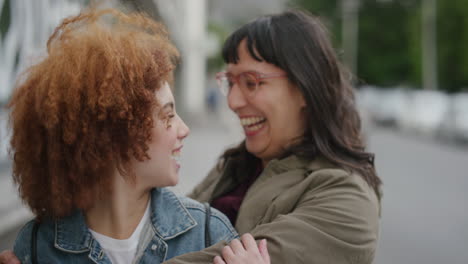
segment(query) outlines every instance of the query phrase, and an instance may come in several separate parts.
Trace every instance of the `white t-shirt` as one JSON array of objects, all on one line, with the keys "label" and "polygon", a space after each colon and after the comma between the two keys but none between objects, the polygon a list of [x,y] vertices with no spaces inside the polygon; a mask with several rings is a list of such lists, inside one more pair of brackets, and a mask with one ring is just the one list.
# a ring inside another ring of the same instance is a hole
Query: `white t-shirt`
[{"label": "white t-shirt", "polygon": [[150,203],[149,201],[144,214],[137,227],[131,236],[127,239],[119,240],[121,239],[115,239],[98,233],[90,229],[90,231],[93,236],[99,243],[107,256],[113,264],[127,264],[132,263],[135,257],[140,236],[142,230],[144,226],[150,219]]}]

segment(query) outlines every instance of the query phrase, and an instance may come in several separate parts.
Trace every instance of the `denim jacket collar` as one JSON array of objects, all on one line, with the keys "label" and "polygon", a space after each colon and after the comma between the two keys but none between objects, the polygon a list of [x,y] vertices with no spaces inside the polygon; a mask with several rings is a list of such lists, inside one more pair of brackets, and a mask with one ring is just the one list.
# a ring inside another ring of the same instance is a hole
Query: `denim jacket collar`
[{"label": "denim jacket collar", "polygon": [[190,214],[186,208],[173,192],[164,188],[159,188],[157,189],[153,189],[151,197],[151,221],[157,235],[166,240],[173,238],[191,229],[198,224]]},{"label": "denim jacket collar", "polygon": [[[161,239],[166,240],[173,238],[191,229],[197,225],[195,220],[172,191],[164,188],[152,189],[151,196],[151,212],[150,219],[155,232]],[[82,253],[91,250],[90,256],[95,254],[100,259],[103,253],[98,244],[94,239],[89,231],[85,221],[84,215],[79,211],[75,211],[71,216],[57,220],[55,223],[55,247],[61,250],[72,253]]]}]

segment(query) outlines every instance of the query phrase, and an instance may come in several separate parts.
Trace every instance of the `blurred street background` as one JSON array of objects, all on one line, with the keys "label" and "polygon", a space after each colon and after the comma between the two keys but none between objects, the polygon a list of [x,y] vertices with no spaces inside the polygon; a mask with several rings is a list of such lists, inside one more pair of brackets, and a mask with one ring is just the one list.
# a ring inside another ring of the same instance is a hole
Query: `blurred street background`
[{"label": "blurred street background", "polygon": [[[180,183],[174,190],[180,194],[185,194],[206,175],[224,149],[239,142],[243,136],[237,119],[228,109],[225,100],[217,90],[214,78],[215,73],[223,69],[220,47],[226,36],[237,27],[259,15],[277,12],[292,7],[306,9],[322,18],[328,28],[339,57],[355,76],[356,96],[370,150],[376,154],[376,169],[384,183],[383,188],[381,236],[375,264],[414,264],[468,264],[468,211],[465,203],[468,199],[468,52],[465,48],[468,42],[468,5],[466,0],[196,0],[107,0],[103,5],[133,10],[143,10],[156,19],[164,21],[183,57],[176,76],[176,98],[178,111],[191,128],[191,134],[185,141],[181,162]],[[0,134],[0,250],[11,248],[18,230],[32,215],[22,204],[11,181],[11,167],[8,152],[8,114],[4,108],[9,98],[15,79],[24,68],[38,60],[45,52],[45,42],[55,26],[65,17],[77,13],[90,2],[82,0],[0,0]]]}]

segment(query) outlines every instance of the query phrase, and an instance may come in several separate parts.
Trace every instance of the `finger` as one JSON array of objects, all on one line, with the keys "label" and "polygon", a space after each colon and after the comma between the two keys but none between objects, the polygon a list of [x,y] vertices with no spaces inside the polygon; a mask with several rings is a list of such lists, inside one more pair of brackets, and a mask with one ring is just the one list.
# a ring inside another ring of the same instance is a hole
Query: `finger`
[{"label": "finger", "polygon": [[243,235],[242,234],[241,240],[244,247],[247,251],[256,251],[258,248],[257,244],[255,240],[251,234],[247,233]]},{"label": "finger", "polygon": [[235,257],[235,255],[233,251],[230,246],[226,246],[222,249],[221,254],[222,252],[222,258],[227,261],[228,261],[234,257]]},{"label": "finger", "polygon": [[245,249],[241,242],[237,239],[235,239],[231,241],[230,245],[229,245],[234,253],[237,254],[241,253],[245,251]]},{"label": "finger", "polygon": [[5,250],[7,251],[3,251],[0,255],[0,263],[5,264],[21,264],[20,262],[11,250]]},{"label": "finger", "polygon": [[270,258],[267,245],[267,241],[266,239],[262,239],[259,244],[259,248],[260,254],[265,263],[270,263]]},{"label": "finger", "polygon": [[226,264],[226,262],[224,262],[224,261],[220,256],[216,256],[213,260],[213,264]]}]

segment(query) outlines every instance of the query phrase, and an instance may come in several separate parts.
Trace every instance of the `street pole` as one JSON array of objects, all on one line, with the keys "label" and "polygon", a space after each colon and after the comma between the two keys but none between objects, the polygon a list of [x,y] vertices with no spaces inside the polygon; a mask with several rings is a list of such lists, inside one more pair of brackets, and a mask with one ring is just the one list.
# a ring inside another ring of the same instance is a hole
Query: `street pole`
[{"label": "street pole", "polygon": [[359,10],[360,0],[342,0],[341,4],[342,12],[342,40],[344,53],[343,58],[345,64],[355,76],[357,76],[358,46],[359,22]]},{"label": "street pole", "polygon": [[158,5],[159,13],[169,28],[172,38],[176,44],[181,54],[181,63],[178,67],[179,71],[176,77],[177,79],[176,84],[177,88],[175,96],[177,97],[179,111],[194,116],[198,116],[203,114],[205,110],[206,78],[206,45],[207,4],[207,0],[153,0]]},{"label": "street pole", "polygon": [[423,88],[427,90],[436,90],[438,86],[437,61],[437,38],[436,15],[436,10],[437,0],[422,0],[422,50],[423,84]]},{"label": "street pole", "polygon": [[124,2],[130,4],[135,10],[139,12],[143,12],[147,14],[155,20],[160,21],[161,21],[161,18],[158,10],[156,4],[156,2],[152,0],[124,0]]},{"label": "street pole", "polygon": [[194,115],[200,115],[204,113],[205,107],[205,103],[206,85],[205,81],[206,71],[206,53],[204,43],[205,45],[206,31],[206,8],[207,10],[206,0],[185,0],[185,5],[184,15],[185,23],[184,42],[181,47],[182,55],[182,81],[183,89],[182,100],[185,111]]}]

